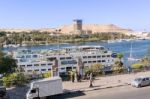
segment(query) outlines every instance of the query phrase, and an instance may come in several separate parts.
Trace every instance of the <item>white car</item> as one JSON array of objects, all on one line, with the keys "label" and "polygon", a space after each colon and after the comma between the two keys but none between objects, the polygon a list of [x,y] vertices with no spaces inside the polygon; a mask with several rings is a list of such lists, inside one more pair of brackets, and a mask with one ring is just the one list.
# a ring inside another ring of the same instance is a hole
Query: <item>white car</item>
[{"label": "white car", "polygon": [[139,78],[135,78],[131,83],[132,86],[135,87],[139,88],[140,87],[150,85],[150,77],[137,77]]}]

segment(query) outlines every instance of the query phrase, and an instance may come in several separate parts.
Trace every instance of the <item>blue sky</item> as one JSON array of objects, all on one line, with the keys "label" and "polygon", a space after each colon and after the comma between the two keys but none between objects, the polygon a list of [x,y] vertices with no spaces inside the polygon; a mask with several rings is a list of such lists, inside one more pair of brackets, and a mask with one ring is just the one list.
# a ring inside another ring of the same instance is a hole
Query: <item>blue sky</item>
[{"label": "blue sky", "polygon": [[58,27],[65,24],[65,25],[70,24],[71,24],[73,19],[83,19],[83,22],[88,24],[92,23],[99,24],[110,24],[110,23],[118,25],[122,27],[129,28],[131,28],[135,30],[150,30],[150,0],[0,0],[0,28],[41,28]]}]

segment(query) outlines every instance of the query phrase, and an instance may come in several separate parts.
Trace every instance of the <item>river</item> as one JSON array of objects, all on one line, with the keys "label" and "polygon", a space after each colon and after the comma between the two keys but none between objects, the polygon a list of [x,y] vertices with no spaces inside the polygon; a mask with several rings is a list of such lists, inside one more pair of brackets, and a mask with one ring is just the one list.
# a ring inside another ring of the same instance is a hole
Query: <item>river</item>
[{"label": "river", "polygon": [[36,50],[51,49],[55,49],[59,48],[68,47],[82,45],[99,45],[103,46],[108,49],[118,53],[122,53],[124,56],[124,63],[128,65],[129,65],[129,61],[128,63],[127,58],[128,58],[130,54],[131,42],[132,42],[132,56],[135,58],[140,58],[140,59],[146,56],[147,54],[147,52],[150,48],[150,40],[133,40],[135,41],[125,41],[112,43],[100,42],[89,42],[77,44],[58,44],[60,45],[56,44],[45,45],[29,46],[24,47],[12,48],[4,48],[1,50],[6,51],[12,51],[22,48],[27,48],[32,50]]}]

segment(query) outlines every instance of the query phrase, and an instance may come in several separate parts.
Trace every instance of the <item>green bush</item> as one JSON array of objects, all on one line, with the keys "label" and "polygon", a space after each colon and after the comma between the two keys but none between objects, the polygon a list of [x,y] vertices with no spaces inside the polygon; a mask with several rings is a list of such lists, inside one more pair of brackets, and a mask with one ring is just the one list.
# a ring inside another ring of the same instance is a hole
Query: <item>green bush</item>
[{"label": "green bush", "polygon": [[143,66],[144,65],[140,64],[136,63],[138,64],[133,64],[132,67],[134,69],[141,69]]},{"label": "green bush", "polygon": [[46,72],[48,73],[44,73],[42,74],[43,78],[48,78],[52,76],[51,73],[52,72]]},{"label": "green bush", "polygon": [[3,76],[3,80],[4,86],[8,87],[17,85],[21,85],[25,84],[27,80],[26,79],[26,78],[23,73],[12,73],[14,74],[10,74],[4,77]]}]

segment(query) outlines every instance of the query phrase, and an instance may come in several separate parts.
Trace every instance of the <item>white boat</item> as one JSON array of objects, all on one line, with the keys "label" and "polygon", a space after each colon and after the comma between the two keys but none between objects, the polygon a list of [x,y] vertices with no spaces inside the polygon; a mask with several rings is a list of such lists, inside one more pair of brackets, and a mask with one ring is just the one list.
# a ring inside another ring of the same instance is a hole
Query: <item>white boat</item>
[{"label": "white boat", "polygon": [[115,43],[117,41],[113,40],[108,40],[107,43]]},{"label": "white boat", "polygon": [[[114,63],[116,57],[114,56],[114,52],[108,50],[102,46],[74,46],[70,47],[66,47],[61,49],[46,50],[45,52],[44,50],[39,52],[35,51],[36,52],[27,50],[15,51],[15,52],[13,56],[17,61],[17,65],[24,68],[25,72],[28,74],[32,74],[34,70],[37,73],[42,73],[52,70],[52,66],[57,66],[58,68],[59,73],[66,73],[71,70],[78,69],[80,65],[84,65],[84,67],[89,67],[93,64],[101,64],[106,67],[108,66],[112,66]],[[83,72],[81,71],[80,73],[82,74]]]},{"label": "white boat", "polygon": [[128,59],[128,61],[140,61],[140,59],[134,58],[133,59],[132,50],[133,50],[132,46],[132,42],[131,42],[130,55]]},{"label": "white boat", "polygon": [[11,48],[12,47],[16,48],[20,46],[20,44],[10,44],[6,45],[3,45],[4,48]]}]

